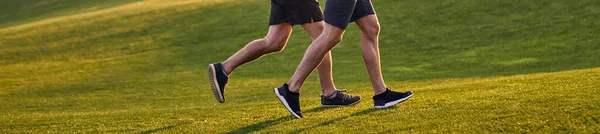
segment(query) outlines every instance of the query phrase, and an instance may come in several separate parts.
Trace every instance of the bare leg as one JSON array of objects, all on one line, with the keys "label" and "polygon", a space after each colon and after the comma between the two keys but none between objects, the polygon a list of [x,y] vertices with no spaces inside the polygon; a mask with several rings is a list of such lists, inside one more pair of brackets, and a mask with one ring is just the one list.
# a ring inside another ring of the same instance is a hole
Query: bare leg
[{"label": "bare leg", "polygon": [[380,59],[378,45],[378,35],[380,30],[380,26],[376,14],[363,17],[355,21],[358,26],[362,31],[361,44],[361,51],[363,59],[374,89],[375,95],[381,94],[386,91],[386,86],[382,77],[380,63]]},{"label": "bare leg", "polygon": [[245,47],[233,55],[228,59],[222,63],[223,66],[226,72],[229,74],[238,67],[246,63],[254,60],[259,58],[264,55],[274,52],[278,52],[282,50],[285,46],[292,31],[292,26],[288,23],[282,23],[275,25],[270,25],[268,33],[266,37],[261,39],[255,40],[246,45]]},{"label": "bare leg", "polygon": [[344,30],[338,27],[325,23],[323,32],[316,40],[312,42],[312,43],[307,50],[300,64],[296,70],[290,81],[288,82],[289,86],[289,90],[293,92],[299,92],[299,91],[303,84],[306,79],[310,74],[321,62],[329,51],[341,41]]},{"label": "bare leg", "polygon": [[[336,89],[332,76],[332,69],[331,52],[328,52],[325,56],[321,62],[319,66],[317,66],[317,70],[321,86],[322,91],[322,95],[328,96],[334,93]],[[319,21],[321,22],[310,23],[302,25],[302,26],[309,34],[314,42],[319,36],[322,32],[323,31],[323,27],[324,21]]]},{"label": "bare leg", "polygon": [[335,85],[333,81],[332,70],[332,58],[330,52],[328,52],[325,56],[321,62],[321,63],[318,67],[317,65],[317,70],[321,86],[322,90],[322,95],[329,96],[333,94],[337,88],[336,89]]}]

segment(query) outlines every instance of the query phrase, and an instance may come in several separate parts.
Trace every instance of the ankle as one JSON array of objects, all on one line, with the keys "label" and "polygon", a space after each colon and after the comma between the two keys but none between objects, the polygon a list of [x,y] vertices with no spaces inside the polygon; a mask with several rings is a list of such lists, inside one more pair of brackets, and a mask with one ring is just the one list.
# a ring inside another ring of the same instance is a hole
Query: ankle
[{"label": "ankle", "polygon": [[322,92],[322,96],[328,97],[333,95],[335,93],[335,89],[333,90],[323,90]]},{"label": "ankle", "polygon": [[376,96],[382,94],[386,92],[387,88],[382,88],[384,89],[374,90],[374,96]]},{"label": "ankle", "polygon": [[225,72],[228,76],[232,71],[234,69],[230,68],[229,64],[225,61],[226,62],[222,62],[221,64],[223,68],[224,74]]},{"label": "ankle", "polygon": [[301,88],[298,88],[290,84],[288,84],[288,90],[291,92],[295,93],[299,93],[299,89]]}]

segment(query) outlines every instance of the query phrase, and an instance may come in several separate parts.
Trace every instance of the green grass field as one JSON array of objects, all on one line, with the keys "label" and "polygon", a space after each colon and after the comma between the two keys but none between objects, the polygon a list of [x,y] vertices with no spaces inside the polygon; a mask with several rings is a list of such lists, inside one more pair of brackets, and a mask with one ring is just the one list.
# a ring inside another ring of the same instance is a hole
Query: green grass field
[{"label": "green grass field", "polygon": [[294,119],[283,107],[273,94],[272,89],[286,82],[291,76],[310,42],[308,35],[297,25],[284,51],[244,65],[233,73],[225,94],[227,103],[219,104],[211,93],[206,70],[207,63],[223,61],[250,41],[264,36],[267,32],[270,4],[269,0],[180,0],[176,1],[154,0],[141,1],[93,0],[88,1],[62,0],[3,0],[0,4],[0,133],[234,133],[488,133],[600,133],[600,21],[600,0],[545,0],[541,1],[503,0],[373,0],[381,25],[380,48],[384,77],[389,87],[398,91],[414,90],[415,96],[409,100],[389,109],[375,110],[371,98],[373,94],[360,54],[360,30],[352,23],[341,42],[332,52],[334,61],[334,77],[337,87],[348,89],[350,94],[362,96],[364,100],[355,106],[335,108],[320,108],[320,90],[316,75],[311,76],[303,88],[301,102],[305,119]]}]

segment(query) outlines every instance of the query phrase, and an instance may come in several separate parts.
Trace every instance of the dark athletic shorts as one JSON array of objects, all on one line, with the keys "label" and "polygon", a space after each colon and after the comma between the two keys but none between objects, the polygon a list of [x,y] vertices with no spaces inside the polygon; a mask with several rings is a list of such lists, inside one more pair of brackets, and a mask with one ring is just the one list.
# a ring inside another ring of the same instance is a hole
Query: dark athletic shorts
[{"label": "dark athletic shorts", "polygon": [[375,14],[375,12],[370,0],[327,0],[326,2],[324,14],[326,24],[327,23],[336,26],[343,29],[346,29],[348,24],[359,19],[368,15]]},{"label": "dark athletic shorts", "polygon": [[323,17],[321,9],[318,2],[315,0],[271,0],[271,12],[269,25],[273,25],[282,23],[287,22],[292,25],[309,23],[322,21]]}]

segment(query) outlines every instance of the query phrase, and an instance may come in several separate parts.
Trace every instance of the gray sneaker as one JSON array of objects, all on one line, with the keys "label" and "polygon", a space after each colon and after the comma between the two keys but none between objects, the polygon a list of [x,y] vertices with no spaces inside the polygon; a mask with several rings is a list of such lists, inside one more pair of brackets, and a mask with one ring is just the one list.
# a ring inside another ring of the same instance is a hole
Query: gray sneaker
[{"label": "gray sneaker", "polygon": [[346,90],[336,90],[331,96],[327,96],[321,95],[321,101],[322,107],[330,107],[347,106],[356,104],[360,102],[361,98],[360,96],[354,96],[342,93],[348,91]]}]

